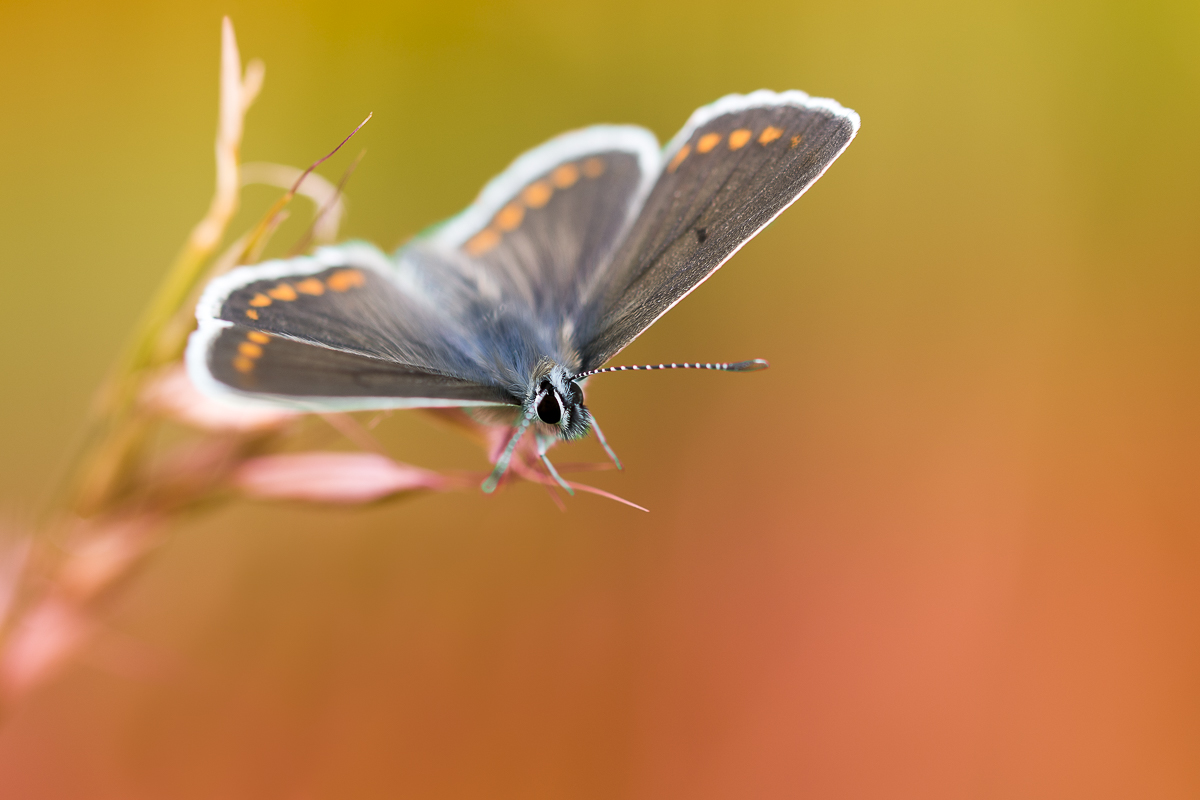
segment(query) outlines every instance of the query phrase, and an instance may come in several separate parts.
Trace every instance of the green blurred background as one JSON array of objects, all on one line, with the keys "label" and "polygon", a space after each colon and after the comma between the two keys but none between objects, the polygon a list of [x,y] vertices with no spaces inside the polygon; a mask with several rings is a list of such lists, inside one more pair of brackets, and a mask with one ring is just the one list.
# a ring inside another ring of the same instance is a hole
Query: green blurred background
[{"label": "green blurred background", "polygon": [[[90,397],[211,193],[220,15],[232,15],[244,56],[266,60],[266,88],[248,119],[244,158],[307,165],[373,111],[355,145],[369,150],[350,186],[346,233],[389,247],[460,208],[518,153],[563,130],[598,122],[639,122],[666,140],[696,107],[731,91],[799,88],[857,109],[864,120],[859,138],[810,193],[620,357],[622,362],[769,358],[774,368],[758,375],[636,374],[595,381],[589,399],[628,469],[595,481],[652,509],[648,516],[586,495],[559,513],[539,488],[432,496],[358,512],[244,503],[182,525],[115,604],[107,635],[0,728],[0,795],[17,798],[726,797],[1194,797],[1200,794],[1200,223],[1200,4],[1003,2],[374,4],[298,2],[83,3],[6,1],[0,7],[0,271],[0,506],[9,517],[29,514],[77,437]],[[396,458],[429,467],[483,469],[478,448],[411,412],[386,421],[381,433]],[[562,450],[559,459],[603,457],[588,441]],[[273,195],[252,189],[247,200],[258,211]],[[349,156],[322,171],[336,180]]]}]

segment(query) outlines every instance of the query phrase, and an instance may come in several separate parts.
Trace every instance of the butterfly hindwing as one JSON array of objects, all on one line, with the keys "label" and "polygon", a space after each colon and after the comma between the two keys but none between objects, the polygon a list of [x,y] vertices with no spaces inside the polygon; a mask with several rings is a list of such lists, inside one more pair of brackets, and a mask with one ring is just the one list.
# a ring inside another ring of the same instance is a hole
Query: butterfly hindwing
[{"label": "butterfly hindwing", "polygon": [[216,332],[207,355],[207,370],[216,381],[238,392],[268,397],[301,406],[314,403],[316,396],[327,402],[336,399],[341,410],[417,404],[422,406],[496,404],[509,404],[513,401],[500,389],[379,358],[323,347],[268,333],[243,325],[227,325]]},{"label": "butterfly hindwing", "polygon": [[666,164],[611,265],[590,287],[591,298],[581,322],[583,369],[594,369],[609,359],[724,263],[731,255],[804,192],[842,152],[858,130],[858,115],[829,100],[812,99],[800,92],[775,93],[764,91],[744,96],[732,95],[698,110],[666,149]]},{"label": "butterfly hindwing", "polygon": [[491,374],[469,355],[469,342],[454,320],[442,313],[421,287],[375,248],[359,244],[320,249],[315,255],[237,269],[213,281],[197,306],[198,328],[188,345],[188,365],[194,381],[215,392],[286,402],[313,410],[340,410],[356,408],[514,403]]}]

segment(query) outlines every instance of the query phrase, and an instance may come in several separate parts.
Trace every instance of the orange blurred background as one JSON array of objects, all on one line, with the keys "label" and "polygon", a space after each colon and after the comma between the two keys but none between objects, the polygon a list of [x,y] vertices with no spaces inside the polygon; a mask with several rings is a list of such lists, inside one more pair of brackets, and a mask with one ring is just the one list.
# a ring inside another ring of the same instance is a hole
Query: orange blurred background
[{"label": "orange blurred background", "polygon": [[[1,291],[0,505],[9,517],[29,515],[61,467],[96,387],[211,193],[220,14],[232,15],[244,56],[266,60],[265,92],[248,117],[244,158],[307,165],[373,111],[355,146],[369,151],[350,184],[346,233],[390,247],[462,206],[518,153],[563,130],[603,121],[646,124],[665,142],[696,107],[731,91],[796,88],[835,98],[863,115],[861,135],[818,185],[719,273],[620,356],[621,362],[770,358],[773,369],[757,375],[663,374],[608,376],[590,385],[589,402],[628,469],[594,481],[652,509],[647,515],[586,495],[559,512],[539,487],[434,495],[356,512],[241,502],[183,524],[113,606],[108,631],[74,667],[19,708],[0,730],[0,797],[27,798],[686,798],[1200,797],[1200,6],[1195,3],[886,2],[389,4],[199,0],[184,4],[5,1],[0,7]],[[397,459],[440,469],[484,469],[479,448],[416,413],[396,414],[379,431]],[[561,449],[559,459],[603,458],[591,440]],[[239,230],[275,195],[253,188]],[[348,156],[322,170],[336,180]]]}]

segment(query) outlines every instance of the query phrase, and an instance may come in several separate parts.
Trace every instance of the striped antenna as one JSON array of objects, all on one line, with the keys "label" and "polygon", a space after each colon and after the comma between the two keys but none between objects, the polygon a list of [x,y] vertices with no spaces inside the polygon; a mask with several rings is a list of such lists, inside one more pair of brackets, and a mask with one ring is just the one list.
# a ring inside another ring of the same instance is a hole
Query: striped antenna
[{"label": "striped antenna", "polygon": [[680,369],[696,369],[735,372],[751,372],[765,369],[769,366],[768,361],[761,359],[729,363],[678,363],[609,367],[582,372],[570,377],[572,381],[603,373],[626,371]]}]

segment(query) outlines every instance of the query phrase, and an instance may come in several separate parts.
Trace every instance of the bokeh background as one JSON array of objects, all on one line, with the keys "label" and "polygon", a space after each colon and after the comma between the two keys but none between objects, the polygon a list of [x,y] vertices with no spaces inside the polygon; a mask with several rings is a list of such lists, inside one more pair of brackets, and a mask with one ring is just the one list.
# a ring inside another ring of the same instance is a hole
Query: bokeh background
[{"label": "bokeh background", "polygon": [[[0,375],[0,503],[9,518],[30,514],[66,457],[94,390],[211,193],[220,15],[232,15],[244,56],[266,60],[266,89],[248,119],[245,158],[307,165],[373,111],[355,146],[369,151],[350,184],[346,233],[390,247],[462,206],[519,152],[563,130],[598,122],[640,122],[666,140],[696,107],[734,90],[802,88],[860,111],[861,135],[819,184],[712,279],[621,355],[622,362],[770,358],[767,373],[621,375],[593,382],[590,402],[628,468],[594,481],[651,508],[647,515],[586,495],[558,511],[539,487],[439,495],[353,512],[242,502],[187,521],[114,603],[107,632],[77,664],[19,708],[0,730],[0,796],[16,798],[519,798],[1198,797],[1200,785],[1200,6],[1193,2],[724,2],[626,3],[20,2],[0,4]],[[483,469],[478,448],[413,412],[378,429],[396,458],[429,467]],[[561,449],[559,459],[602,458],[592,441]],[[250,190],[258,212],[274,195]],[[336,180],[349,155],[323,169]]]}]

